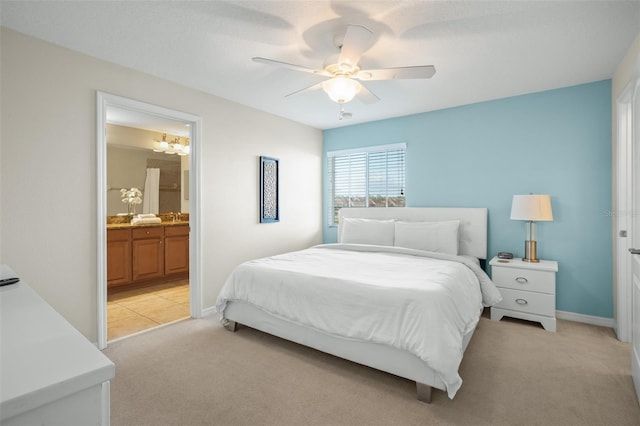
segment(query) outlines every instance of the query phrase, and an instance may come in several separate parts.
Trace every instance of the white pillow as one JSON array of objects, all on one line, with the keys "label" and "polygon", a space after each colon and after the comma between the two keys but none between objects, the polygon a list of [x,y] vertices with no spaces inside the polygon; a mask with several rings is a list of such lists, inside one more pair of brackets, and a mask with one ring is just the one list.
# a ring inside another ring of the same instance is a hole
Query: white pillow
[{"label": "white pillow", "polygon": [[393,246],[394,242],[394,220],[380,220],[356,218],[342,218],[343,221],[340,242],[346,244],[367,244],[374,245]]},{"label": "white pillow", "polygon": [[458,235],[460,220],[453,221],[431,222],[403,222],[399,221],[395,222],[395,241],[393,245],[407,248],[457,255],[458,253]]}]

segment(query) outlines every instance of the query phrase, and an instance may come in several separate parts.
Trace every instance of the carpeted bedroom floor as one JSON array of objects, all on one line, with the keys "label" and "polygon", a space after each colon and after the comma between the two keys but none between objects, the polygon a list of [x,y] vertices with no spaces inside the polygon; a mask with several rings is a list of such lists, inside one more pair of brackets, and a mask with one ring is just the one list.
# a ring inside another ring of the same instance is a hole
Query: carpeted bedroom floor
[{"label": "carpeted bedroom floor", "polygon": [[432,405],[417,402],[413,382],[368,368],[244,327],[233,333],[222,328],[214,317],[198,320],[187,320],[112,343],[104,352],[116,365],[116,377],[111,384],[111,422],[113,426],[136,425],[583,425],[640,425],[640,409],[633,387],[630,368],[630,345],[617,342],[611,329],[558,320],[558,333],[547,332],[534,323],[508,319],[493,323],[485,316],[481,320],[459,370],[464,382],[455,399],[450,400],[443,391],[434,390]]}]

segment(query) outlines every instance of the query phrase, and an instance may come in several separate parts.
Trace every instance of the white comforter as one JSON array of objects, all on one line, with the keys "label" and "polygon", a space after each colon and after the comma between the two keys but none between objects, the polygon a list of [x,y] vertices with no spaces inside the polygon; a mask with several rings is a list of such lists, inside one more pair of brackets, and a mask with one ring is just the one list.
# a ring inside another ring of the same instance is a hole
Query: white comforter
[{"label": "white comforter", "polygon": [[327,244],[299,251],[243,263],[233,271],[219,294],[216,307],[222,315],[228,301],[242,301],[253,305],[275,316],[336,336],[379,343],[408,351],[426,362],[440,377],[445,384],[449,397],[453,398],[462,383],[458,370],[463,354],[463,336],[477,325],[484,304],[488,306],[500,300],[499,292],[477,264],[463,257],[391,247],[336,244]]}]

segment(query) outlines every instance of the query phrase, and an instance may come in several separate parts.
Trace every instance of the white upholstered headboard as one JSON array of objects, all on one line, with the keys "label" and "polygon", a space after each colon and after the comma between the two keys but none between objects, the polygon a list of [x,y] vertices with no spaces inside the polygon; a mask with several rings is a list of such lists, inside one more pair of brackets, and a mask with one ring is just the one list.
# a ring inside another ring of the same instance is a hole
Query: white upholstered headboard
[{"label": "white upholstered headboard", "polygon": [[436,208],[406,207],[404,208],[343,208],[339,210],[338,243],[341,236],[343,217],[374,219],[393,219],[410,222],[431,222],[451,220],[460,220],[459,237],[459,255],[470,255],[480,259],[487,259],[487,228],[488,208]]}]

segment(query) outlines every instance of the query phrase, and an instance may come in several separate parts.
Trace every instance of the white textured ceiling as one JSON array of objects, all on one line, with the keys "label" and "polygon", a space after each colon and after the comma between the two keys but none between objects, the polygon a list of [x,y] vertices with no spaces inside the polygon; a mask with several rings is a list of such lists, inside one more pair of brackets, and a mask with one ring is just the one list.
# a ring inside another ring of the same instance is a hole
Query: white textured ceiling
[{"label": "white textured ceiling", "polygon": [[[640,30],[640,1],[232,1],[2,1],[0,12],[2,25],[47,41],[315,127],[325,129],[573,85],[609,78]],[[438,72],[429,80],[370,81],[366,85],[382,99],[371,106],[354,99],[344,108],[354,115],[350,120],[338,121],[338,106],[321,91],[309,92],[285,99],[284,95],[315,83],[318,76],[252,62],[251,57],[260,56],[320,69],[325,58],[336,51],[333,41],[334,35],[344,30],[347,24],[364,25],[375,32],[375,44],[361,57],[362,68],[377,68],[433,64]]]}]

